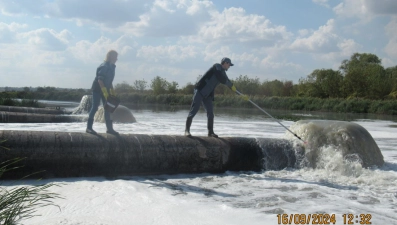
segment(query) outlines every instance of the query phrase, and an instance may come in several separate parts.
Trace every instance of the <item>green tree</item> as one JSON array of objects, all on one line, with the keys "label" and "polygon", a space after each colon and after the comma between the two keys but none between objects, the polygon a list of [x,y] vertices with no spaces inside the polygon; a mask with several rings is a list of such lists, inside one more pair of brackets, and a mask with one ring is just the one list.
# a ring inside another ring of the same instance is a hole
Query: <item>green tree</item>
[{"label": "green tree", "polygon": [[188,82],[185,86],[180,89],[179,92],[182,94],[193,94],[195,86],[192,83]]},{"label": "green tree", "polygon": [[140,92],[143,92],[147,87],[147,82],[143,79],[141,80],[135,80],[133,85],[134,89]]},{"label": "green tree", "polygon": [[355,69],[359,67],[365,67],[369,64],[376,64],[380,65],[381,64],[381,60],[376,55],[369,53],[355,53],[351,56],[350,60],[343,60],[341,64],[340,69],[345,76],[349,71],[350,71]]},{"label": "green tree", "polygon": [[376,55],[368,53],[354,53],[349,60],[342,61],[342,65],[340,67],[341,72],[344,76],[342,88],[343,93],[348,97],[370,98],[373,99],[383,98],[386,94],[384,93],[390,93],[392,85],[390,85],[391,81],[387,76],[384,69],[381,64],[381,61]]},{"label": "green tree", "polygon": [[366,97],[372,99],[384,99],[387,95],[391,93],[392,89],[392,80],[388,75],[387,77],[386,72],[384,68],[380,65],[374,64],[376,65],[368,65],[364,73],[367,79],[368,85],[368,89]]},{"label": "green tree", "polygon": [[167,91],[169,94],[173,94],[177,93],[178,89],[178,85],[179,86],[177,82],[173,81],[174,82],[167,82]]},{"label": "green tree", "polygon": [[293,96],[294,94],[294,85],[292,81],[284,81],[283,84],[284,85],[283,90],[283,96]]},{"label": "green tree", "polygon": [[388,78],[390,78],[391,82],[391,91],[390,95],[395,98],[397,98],[397,66],[392,67],[386,68],[385,73]]},{"label": "green tree", "polygon": [[36,92],[40,92],[41,93],[45,92],[45,89],[42,87],[37,87]]},{"label": "green tree", "polygon": [[156,76],[156,77],[152,79],[151,84],[150,86],[154,94],[157,95],[162,94],[166,94],[169,86],[170,86],[169,82],[165,79],[158,76]]},{"label": "green tree", "polygon": [[134,91],[134,88],[125,81],[121,82],[123,83],[116,84],[114,88],[117,93],[130,93]]},{"label": "green tree", "polygon": [[237,87],[238,90],[245,94],[249,95],[253,95],[257,94],[260,86],[260,82],[258,77],[252,78],[250,78],[246,75],[240,75],[239,77],[234,80],[232,80],[233,84]]},{"label": "green tree", "polygon": [[283,82],[276,79],[277,80],[269,81],[265,81],[261,84],[260,88],[259,93],[266,96],[283,96],[284,88],[284,84]]},{"label": "green tree", "polygon": [[343,81],[343,77],[339,71],[335,71],[331,69],[316,69],[309,75],[308,75],[307,79],[301,80],[302,83],[305,83],[305,93],[303,96],[323,98],[334,98],[341,97],[340,87]]},{"label": "green tree", "polygon": [[300,78],[297,86],[297,91],[296,96],[300,97],[304,97],[309,96],[309,89],[310,83],[308,83],[306,78]]}]

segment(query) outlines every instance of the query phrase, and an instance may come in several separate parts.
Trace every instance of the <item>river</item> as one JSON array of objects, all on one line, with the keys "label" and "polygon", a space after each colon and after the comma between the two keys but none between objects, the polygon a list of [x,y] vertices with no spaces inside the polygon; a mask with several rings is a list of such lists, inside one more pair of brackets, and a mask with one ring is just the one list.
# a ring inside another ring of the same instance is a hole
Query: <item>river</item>
[{"label": "river", "polygon": [[[189,174],[122,177],[110,180],[103,177],[92,177],[42,180],[6,181],[1,184],[9,188],[26,185],[54,183],[60,185],[51,187],[51,191],[58,193],[63,198],[54,200],[59,207],[48,206],[38,209],[38,216],[20,222],[24,224],[104,225],[151,224],[165,225],[222,224],[270,224],[286,224],[282,217],[292,218],[292,224],[301,224],[294,220],[297,214],[306,218],[305,224],[315,224],[314,218],[329,216],[335,224],[348,224],[349,220],[355,224],[360,224],[361,219],[374,224],[397,224],[397,116],[390,116],[280,111],[267,110],[270,114],[278,118],[289,118],[342,120],[354,122],[367,129],[378,145],[384,157],[385,163],[381,168],[363,168],[358,164],[354,164],[334,155],[335,149],[327,149],[329,154],[324,155],[325,165],[320,168],[285,169],[280,171],[246,172],[227,172],[223,174]],[[256,108],[252,107],[244,109],[215,109],[215,133],[222,137],[289,138],[288,131]],[[114,125],[115,130],[123,134],[146,134],[183,135],[188,107],[135,107],[129,106],[138,123]],[[16,123],[0,124],[0,129],[11,130],[85,132],[85,122],[74,123],[38,124],[20,124]],[[192,122],[191,133],[196,136],[206,136],[206,114],[201,110]],[[76,108],[79,103],[53,102],[46,101],[48,105],[59,104],[68,109]],[[106,132],[104,123],[94,123],[94,129],[98,132]],[[281,124],[289,127],[296,122],[286,119],[280,119]],[[312,220],[308,221],[309,214]]]}]

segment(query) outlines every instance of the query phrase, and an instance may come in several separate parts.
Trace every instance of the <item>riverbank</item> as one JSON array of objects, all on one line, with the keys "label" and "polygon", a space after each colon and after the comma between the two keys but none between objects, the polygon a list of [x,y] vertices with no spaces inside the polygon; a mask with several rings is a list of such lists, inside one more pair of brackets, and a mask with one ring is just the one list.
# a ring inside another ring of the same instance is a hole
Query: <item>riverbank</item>
[{"label": "riverbank", "polygon": [[[369,113],[376,114],[397,115],[397,101],[393,100],[373,100],[356,98],[348,99],[344,99],[330,98],[326,99],[303,97],[274,97],[250,96],[251,100],[260,106],[267,109],[290,110],[327,112],[344,113]],[[192,95],[162,94],[164,95],[130,94],[121,94],[120,97],[124,105],[129,104],[139,105],[142,104],[160,104],[176,106],[184,105],[189,106],[192,100]],[[244,100],[238,96],[234,95],[215,95],[214,105],[217,107],[224,107],[243,108],[250,107],[251,103]]]},{"label": "riverbank", "polygon": [[[300,97],[276,97],[250,96],[250,99],[261,107],[268,110],[282,110],[312,112],[354,113],[367,114],[397,115],[397,101],[393,100],[375,100],[356,98],[346,99],[334,98],[320,99],[322,98]],[[177,106],[189,108],[193,95],[173,94],[160,94],[160,95],[136,93],[122,93],[118,95],[120,97],[122,104],[128,107],[138,107],[148,105],[161,105],[172,108]],[[218,108],[245,108],[253,106],[250,102],[244,100],[236,95],[216,95],[214,101],[214,106]],[[16,103],[9,99],[0,105],[5,105],[26,106],[22,104],[25,102],[27,106],[31,106],[30,102],[38,102],[35,100],[23,100]],[[53,96],[50,98],[39,98],[37,99],[50,100],[58,100],[57,96]],[[71,99],[64,99],[61,101],[76,101],[75,97]],[[81,95],[80,100],[83,96],[85,95]]]}]

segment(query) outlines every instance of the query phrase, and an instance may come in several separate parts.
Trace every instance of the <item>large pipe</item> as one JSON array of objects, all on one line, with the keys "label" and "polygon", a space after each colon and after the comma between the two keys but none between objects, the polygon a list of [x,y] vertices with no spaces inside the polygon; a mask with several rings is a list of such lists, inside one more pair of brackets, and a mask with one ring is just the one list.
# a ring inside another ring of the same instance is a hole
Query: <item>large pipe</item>
[{"label": "large pipe", "polygon": [[7,112],[16,112],[25,113],[44,114],[53,114],[58,115],[67,113],[65,111],[59,108],[59,109],[38,108],[30,107],[26,107],[10,106],[6,106],[0,105],[0,111]]},{"label": "large pipe", "polygon": [[[51,109],[24,107],[4,106],[0,106],[0,123],[47,123],[70,122],[79,122],[87,120],[88,113],[83,113],[82,107],[87,105],[87,101],[88,97],[84,96],[83,100],[78,109],[73,112],[74,113],[69,113],[63,110]],[[111,115],[111,119],[115,122],[124,123],[131,123],[136,122],[136,120],[131,111],[131,110],[124,106],[120,105]],[[95,115],[95,122],[100,122],[105,123],[103,107],[100,107],[98,111]],[[70,114],[80,114],[78,115],[68,115]]]},{"label": "large pipe", "polygon": [[0,111],[0,123],[51,123],[72,122],[80,122],[84,120],[84,118],[80,116],[63,115],[43,114],[30,113],[10,112],[5,112]]},{"label": "large pipe", "polygon": [[253,138],[221,138],[197,137],[128,134],[117,136],[104,134],[94,135],[83,133],[53,132],[40,131],[0,131],[0,140],[7,140],[1,144],[8,149],[0,148],[1,158],[0,162],[17,158],[24,158],[22,168],[5,172],[2,178],[11,179],[18,179],[28,174],[44,170],[44,172],[34,175],[42,178],[61,177],[102,176],[112,177],[122,175],[168,174],[183,173],[200,173],[205,172],[218,173],[226,171],[259,171],[263,169],[281,169],[296,166],[295,151],[289,141],[278,139],[262,139],[258,140]]}]

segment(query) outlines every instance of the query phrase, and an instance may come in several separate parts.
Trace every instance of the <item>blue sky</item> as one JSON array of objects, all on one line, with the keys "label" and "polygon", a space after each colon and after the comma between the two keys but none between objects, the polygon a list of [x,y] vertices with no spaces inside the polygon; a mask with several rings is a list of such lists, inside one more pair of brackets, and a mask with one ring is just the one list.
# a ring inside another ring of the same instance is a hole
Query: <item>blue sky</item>
[{"label": "blue sky", "polygon": [[171,82],[176,80],[181,88],[189,82],[194,83],[199,75],[203,74],[213,64],[220,61],[225,56],[231,58],[235,65],[226,73],[232,79],[244,74],[252,78],[258,77],[261,81],[278,79],[282,81],[290,80],[296,83],[316,69],[338,69],[342,60],[347,59],[355,52],[377,54],[385,68],[397,65],[397,1],[393,0],[229,0],[208,1],[186,0],[36,0],[0,0],[0,66],[1,86],[18,87],[51,86],[69,88],[90,88],[97,66],[102,62],[107,51],[112,48],[119,52],[114,84],[125,82],[132,84],[136,80],[145,80],[149,83],[157,75]]}]

